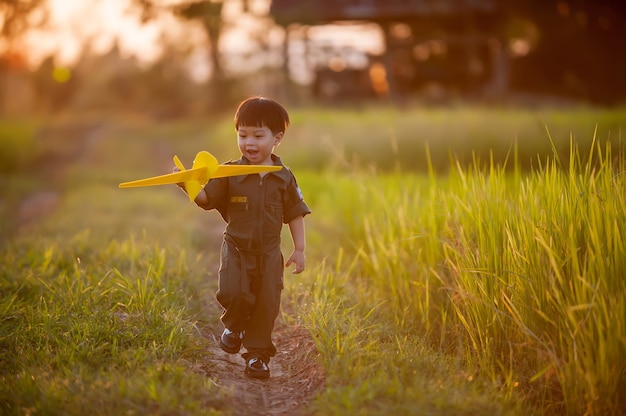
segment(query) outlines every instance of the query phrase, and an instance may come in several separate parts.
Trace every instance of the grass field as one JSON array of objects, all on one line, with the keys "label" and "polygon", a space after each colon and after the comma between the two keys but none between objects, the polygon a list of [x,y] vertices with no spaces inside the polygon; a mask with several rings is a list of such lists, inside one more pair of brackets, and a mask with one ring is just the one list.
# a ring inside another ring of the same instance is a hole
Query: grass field
[{"label": "grass field", "polygon": [[[301,413],[325,415],[363,414],[494,415],[618,415],[626,413],[626,170],[621,132],[626,120],[626,111],[583,109],[537,111],[475,108],[404,110],[369,108],[358,111],[313,109],[293,111],[293,126],[278,151],[295,173],[313,213],[307,220],[307,271],[301,276],[286,274],[283,320],[304,324],[314,339],[327,382]],[[0,122],[2,188],[0,204],[0,408],[3,414],[227,414],[234,393],[195,369],[209,342],[198,328],[218,319],[219,311],[206,305],[214,295],[217,254],[211,230],[220,228],[219,217],[195,208],[177,189],[159,187],[120,191],[117,183],[170,171],[173,153],[189,164],[198,150],[210,150],[221,160],[238,157],[230,120],[210,120],[157,124],[138,119],[105,118],[86,121],[60,120],[44,122]],[[23,217],[24,202],[44,189],[58,194],[47,212]]]}]

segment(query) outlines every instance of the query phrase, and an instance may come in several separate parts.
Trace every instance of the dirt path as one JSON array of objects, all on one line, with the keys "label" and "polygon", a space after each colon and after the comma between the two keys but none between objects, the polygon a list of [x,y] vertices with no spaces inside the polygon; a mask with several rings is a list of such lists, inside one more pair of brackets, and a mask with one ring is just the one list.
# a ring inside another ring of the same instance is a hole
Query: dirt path
[{"label": "dirt path", "polygon": [[279,321],[274,336],[278,351],[270,363],[271,377],[267,380],[257,380],[248,378],[244,374],[245,363],[239,354],[227,354],[219,348],[217,336],[212,333],[207,336],[213,341],[209,349],[207,359],[200,368],[201,372],[215,380],[217,384],[230,391],[233,399],[230,405],[230,409],[234,415],[268,416],[305,415],[305,408],[324,383],[324,373],[316,358],[315,347],[308,331],[300,326],[287,325]]},{"label": "dirt path", "polygon": [[[256,380],[248,378],[244,375],[245,361],[237,354],[227,354],[220,349],[217,337],[221,332],[219,320],[201,330],[210,341],[205,361],[199,364],[196,370],[211,378],[220,386],[229,391],[233,399],[229,406],[230,414],[257,416],[264,415],[277,416],[306,414],[305,407],[323,386],[325,381],[324,372],[316,357],[317,354],[314,343],[308,331],[304,327],[285,323],[279,316],[273,336],[278,352],[270,363],[271,377],[267,380]],[[96,126],[86,131],[81,131],[82,139],[74,138],[76,142],[82,144],[71,158],[60,158],[55,161],[54,166],[46,166],[46,170],[64,173],[70,163],[88,163],[90,158],[95,157],[101,141],[106,139],[106,127]],[[40,220],[57,206],[60,196],[59,191],[45,191],[28,196],[23,202],[19,210],[19,219],[24,223]],[[171,152],[164,143],[155,143],[152,158],[160,171],[171,168]],[[216,241],[215,247],[219,247],[223,226],[217,227],[213,224]],[[33,213],[27,209],[33,206],[38,207]],[[283,305],[288,311],[290,305]]]}]

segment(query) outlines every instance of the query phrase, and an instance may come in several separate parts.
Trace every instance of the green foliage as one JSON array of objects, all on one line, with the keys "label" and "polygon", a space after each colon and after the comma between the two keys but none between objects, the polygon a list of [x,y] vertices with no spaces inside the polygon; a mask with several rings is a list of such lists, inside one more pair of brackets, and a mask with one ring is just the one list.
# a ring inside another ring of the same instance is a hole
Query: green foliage
[{"label": "green foliage", "polygon": [[[389,317],[389,309],[394,307],[394,300],[388,293],[384,295],[366,288],[373,280],[381,280],[381,276],[366,277],[358,275],[358,257],[351,264],[346,264],[341,250],[334,265],[324,261],[315,271],[315,281],[307,297],[311,302],[302,313],[302,318],[316,341],[321,360],[328,372],[327,386],[311,406],[312,413],[337,415],[346,414],[425,414],[460,415],[487,414],[533,414],[531,409],[505,397],[496,383],[486,377],[477,378],[475,374],[468,372],[460,357],[454,358],[445,356],[433,349],[419,331],[396,323]],[[405,315],[413,312],[405,309]]]},{"label": "green foliage", "polygon": [[[35,244],[12,246],[2,252],[3,275],[0,281],[0,317],[1,369],[0,400],[4,414],[18,414],[22,408],[32,406],[37,412],[78,414],[87,405],[99,414],[118,414],[132,402],[140,414],[146,411],[198,411],[205,408],[205,401],[209,399],[219,404],[219,394],[208,378],[190,372],[190,363],[203,348],[203,341],[198,335],[188,302],[192,297],[181,277],[191,274],[186,258],[152,246],[146,241],[114,241],[100,254],[106,262],[75,257],[77,249],[74,244],[39,247]],[[196,393],[182,397],[172,386],[185,387]]]},{"label": "green foliage", "polygon": [[[324,267],[318,274],[313,292],[317,298],[306,319],[332,375],[325,406],[354,406],[355,397],[362,398],[362,406],[385,403],[385,409],[406,412],[407,395],[429,391],[422,385],[407,384],[402,372],[415,364],[430,382],[442,373],[450,377],[455,396],[468,394],[467,402],[475,404],[476,395],[466,392],[464,383],[481,385],[480,390],[494,395],[483,408],[470,410],[467,414],[505,414],[523,403],[539,412],[573,414],[622,414],[625,383],[626,326],[620,316],[626,316],[626,248],[622,227],[626,222],[624,161],[622,155],[613,153],[610,145],[596,145],[585,155],[573,144],[568,165],[560,167],[558,156],[543,164],[532,175],[508,174],[500,167],[464,169],[460,166],[446,178],[422,178],[396,175],[369,177],[354,187],[352,196],[343,188],[333,191],[334,179],[328,181],[328,198],[342,209],[344,200],[359,207],[349,220],[344,217],[342,235],[352,237],[354,248],[340,255],[335,268]],[[446,359],[425,369],[416,360],[415,348],[432,349],[460,363],[457,371],[441,369],[450,363]],[[442,414],[464,414],[452,404]],[[376,395],[377,388],[392,388]],[[432,409],[417,409],[428,414]],[[416,376],[414,383],[424,383]],[[347,413],[356,409],[343,407]]]},{"label": "green foliage", "polygon": [[23,170],[33,162],[37,154],[36,149],[36,136],[38,129],[37,123],[25,121],[16,121],[0,120],[0,175],[12,174],[19,170]]},{"label": "green foliage", "polygon": [[[359,171],[428,173],[430,167],[439,173],[447,174],[458,162],[465,170],[477,163],[488,168],[490,161],[511,171],[515,170],[514,161],[522,171],[530,171],[538,167],[537,156],[558,156],[566,166],[569,160],[570,139],[573,139],[583,154],[588,154],[594,135],[600,144],[610,140],[616,153],[625,149],[622,132],[626,122],[625,109],[599,110],[582,108],[561,110],[549,109],[532,111],[512,108],[492,109],[476,107],[442,108],[420,108],[403,111],[393,108],[372,106],[356,110],[335,110],[326,108],[295,110],[291,113],[292,123],[278,151],[292,166],[301,169],[325,170],[346,172]],[[556,150],[555,155],[546,134],[551,136]]]}]

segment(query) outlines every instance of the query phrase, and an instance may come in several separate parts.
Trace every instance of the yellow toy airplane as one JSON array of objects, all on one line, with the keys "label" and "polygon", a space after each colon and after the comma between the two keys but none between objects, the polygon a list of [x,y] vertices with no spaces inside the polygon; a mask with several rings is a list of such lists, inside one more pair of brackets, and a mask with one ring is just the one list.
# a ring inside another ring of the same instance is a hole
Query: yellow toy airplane
[{"label": "yellow toy airplane", "polygon": [[196,156],[191,169],[186,170],[177,156],[173,158],[175,164],[181,171],[163,175],[119,184],[120,188],[140,187],[170,184],[184,183],[189,198],[192,203],[200,191],[210,178],[216,178],[243,175],[255,173],[275,171],[281,170],[282,166],[260,165],[232,165],[218,164],[217,159],[213,155],[206,151],[199,151]]}]

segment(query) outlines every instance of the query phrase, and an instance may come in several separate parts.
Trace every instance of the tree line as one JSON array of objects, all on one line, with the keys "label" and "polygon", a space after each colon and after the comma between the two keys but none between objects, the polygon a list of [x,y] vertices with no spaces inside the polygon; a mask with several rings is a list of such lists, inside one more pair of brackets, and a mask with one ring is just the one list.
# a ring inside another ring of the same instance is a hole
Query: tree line
[{"label": "tree line", "polygon": [[[509,44],[522,37],[531,45],[530,51],[511,60],[509,84],[511,90],[562,96],[607,105],[621,104],[626,96],[626,57],[622,52],[622,42],[626,37],[626,6],[612,0],[500,0],[497,8],[500,36]],[[263,20],[268,26],[275,25],[271,16],[261,15],[249,0],[192,0],[165,7],[159,0],[130,0],[140,12],[143,23],[151,21],[160,13],[171,13],[182,21],[202,27],[205,37],[208,64],[212,69],[212,76],[201,88],[194,84],[172,58],[178,52],[171,50],[150,68],[116,73],[99,81],[110,86],[89,92],[89,77],[80,74],[79,68],[72,68],[72,76],[60,81],[51,75],[54,70],[53,58],[48,59],[27,77],[37,105],[47,102],[48,109],[58,109],[76,102],[77,97],[93,106],[106,106],[120,99],[128,104],[153,107],[152,111],[175,114],[187,111],[195,104],[205,109],[218,108],[246,92],[246,80],[234,79],[224,70],[224,55],[217,46],[226,23],[223,16],[224,4],[230,1],[239,3],[242,12]],[[14,88],[16,69],[24,69],[23,59],[11,46],[31,29],[47,25],[46,0],[0,0],[0,43],[4,48],[0,52],[0,100],[3,112],[17,100]],[[287,73],[264,76],[276,84],[291,82]],[[84,97],[92,93],[99,97]],[[277,68],[264,70],[272,72]]]}]

